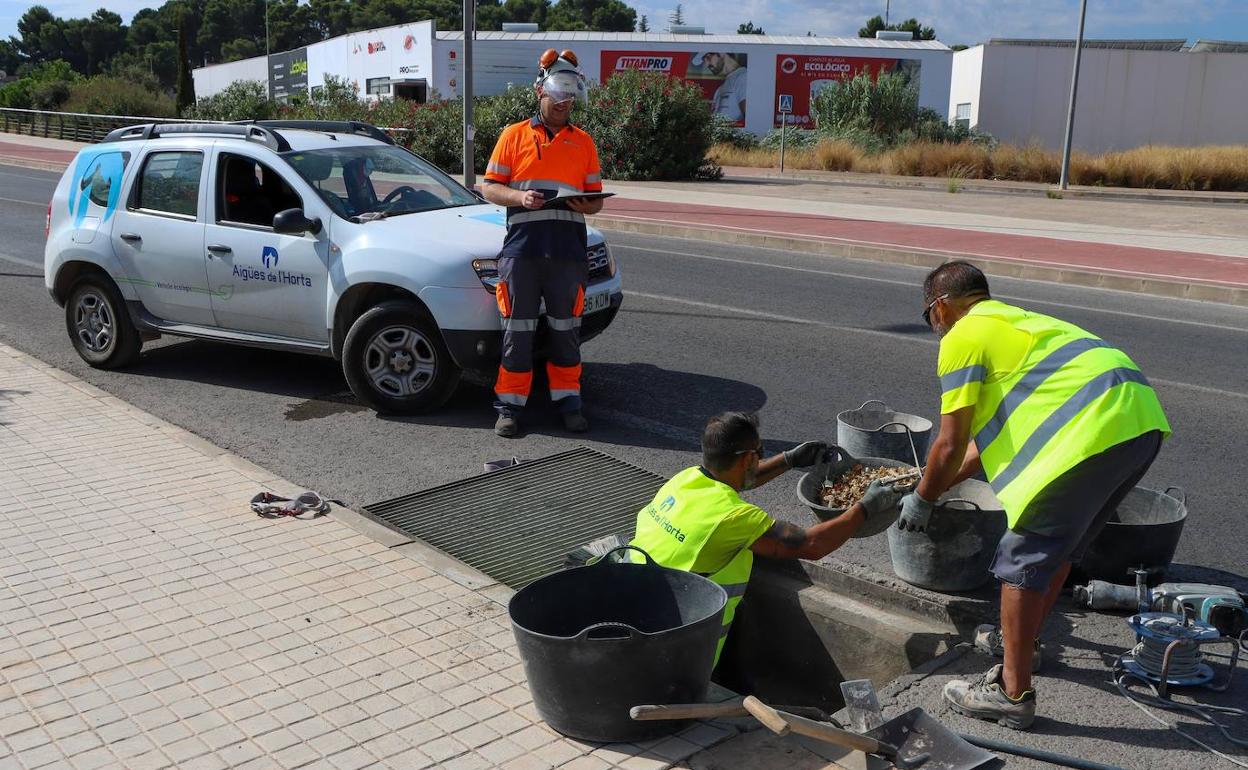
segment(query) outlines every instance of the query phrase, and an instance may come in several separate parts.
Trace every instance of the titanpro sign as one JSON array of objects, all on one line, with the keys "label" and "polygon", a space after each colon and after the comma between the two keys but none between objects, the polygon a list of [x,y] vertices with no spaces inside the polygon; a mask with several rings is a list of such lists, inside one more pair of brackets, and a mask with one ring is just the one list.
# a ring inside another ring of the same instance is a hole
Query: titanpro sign
[{"label": "titanpro sign", "polygon": [[307,47],[291,51],[273,54],[268,57],[269,73],[269,94],[271,99],[283,102],[295,94],[303,95],[307,93],[308,85],[308,72]]}]

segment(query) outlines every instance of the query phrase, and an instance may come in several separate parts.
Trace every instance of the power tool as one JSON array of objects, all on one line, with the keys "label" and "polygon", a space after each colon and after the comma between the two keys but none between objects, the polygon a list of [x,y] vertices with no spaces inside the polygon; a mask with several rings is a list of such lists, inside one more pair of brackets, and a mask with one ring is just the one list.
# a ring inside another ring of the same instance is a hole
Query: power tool
[{"label": "power tool", "polygon": [[1161,612],[1192,618],[1215,627],[1223,636],[1238,637],[1248,626],[1248,602],[1243,595],[1231,587],[1198,583],[1163,583],[1149,590],[1146,584],[1147,570],[1133,570],[1137,580],[1136,586],[1125,586],[1093,579],[1085,586],[1075,586],[1073,590],[1076,603],[1095,610],[1133,610],[1140,613]]}]

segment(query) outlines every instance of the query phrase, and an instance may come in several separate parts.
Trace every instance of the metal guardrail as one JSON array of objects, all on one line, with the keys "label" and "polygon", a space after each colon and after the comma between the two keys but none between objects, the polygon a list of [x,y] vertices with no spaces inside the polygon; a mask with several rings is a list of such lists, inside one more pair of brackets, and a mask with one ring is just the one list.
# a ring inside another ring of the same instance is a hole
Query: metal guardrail
[{"label": "metal guardrail", "polygon": [[[0,132],[82,142],[94,143],[102,141],[109,132],[116,129],[145,123],[219,123],[217,121],[141,116],[125,116],[61,112],[8,108],[0,108]],[[404,128],[378,127],[383,131],[398,138],[412,130]]]},{"label": "metal guardrail", "polygon": [[175,118],[164,118],[137,116],[125,116],[58,112],[22,109],[0,108],[0,130],[9,133],[82,142],[99,142],[111,131],[118,128],[145,123],[173,123],[206,122]]}]

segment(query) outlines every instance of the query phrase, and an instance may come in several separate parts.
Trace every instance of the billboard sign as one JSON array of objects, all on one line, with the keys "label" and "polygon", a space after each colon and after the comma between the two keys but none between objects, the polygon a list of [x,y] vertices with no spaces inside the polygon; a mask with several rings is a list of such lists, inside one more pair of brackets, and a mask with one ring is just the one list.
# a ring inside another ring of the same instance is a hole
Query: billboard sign
[{"label": "billboard sign", "polygon": [[[874,80],[885,73],[900,73],[917,87],[921,61],[886,58],[793,54],[778,54],[776,58],[776,95],[792,95],[791,115],[787,119],[789,125],[813,128],[814,123],[810,107],[819,92],[840,82],[852,79],[863,72]],[[783,119],[778,108],[773,118],[773,126],[779,127]]]},{"label": "billboard sign", "polygon": [[625,51],[603,50],[600,55],[601,74],[604,82],[616,73],[629,70],[657,72],[697,85],[714,113],[722,116],[736,126],[743,126],[745,121],[748,55],[744,53],[671,51]]},{"label": "billboard sign", "polygon": [[308,72],[307,47],[269,55],[268,59],[269,77],[269,95],[271,99],[282,102],[287,101],[292,94],[306,94],[308,89]]}]

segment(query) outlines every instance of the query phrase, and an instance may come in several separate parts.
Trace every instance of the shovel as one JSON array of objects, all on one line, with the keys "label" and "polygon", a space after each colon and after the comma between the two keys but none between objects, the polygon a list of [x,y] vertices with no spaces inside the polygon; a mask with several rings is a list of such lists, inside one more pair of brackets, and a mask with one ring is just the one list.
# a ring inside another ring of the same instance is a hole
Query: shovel
[{"label": "shovel", "polygon": [[746,709],[773,732],[783,736],[791,732],[884,758],[901,770],[972,770],[996,759],[994,755],[970,744],[929,716],[921,708],[915,708],[888,721],[865,735],[851,732],[775,709],[749,695],[743,702]]}]

